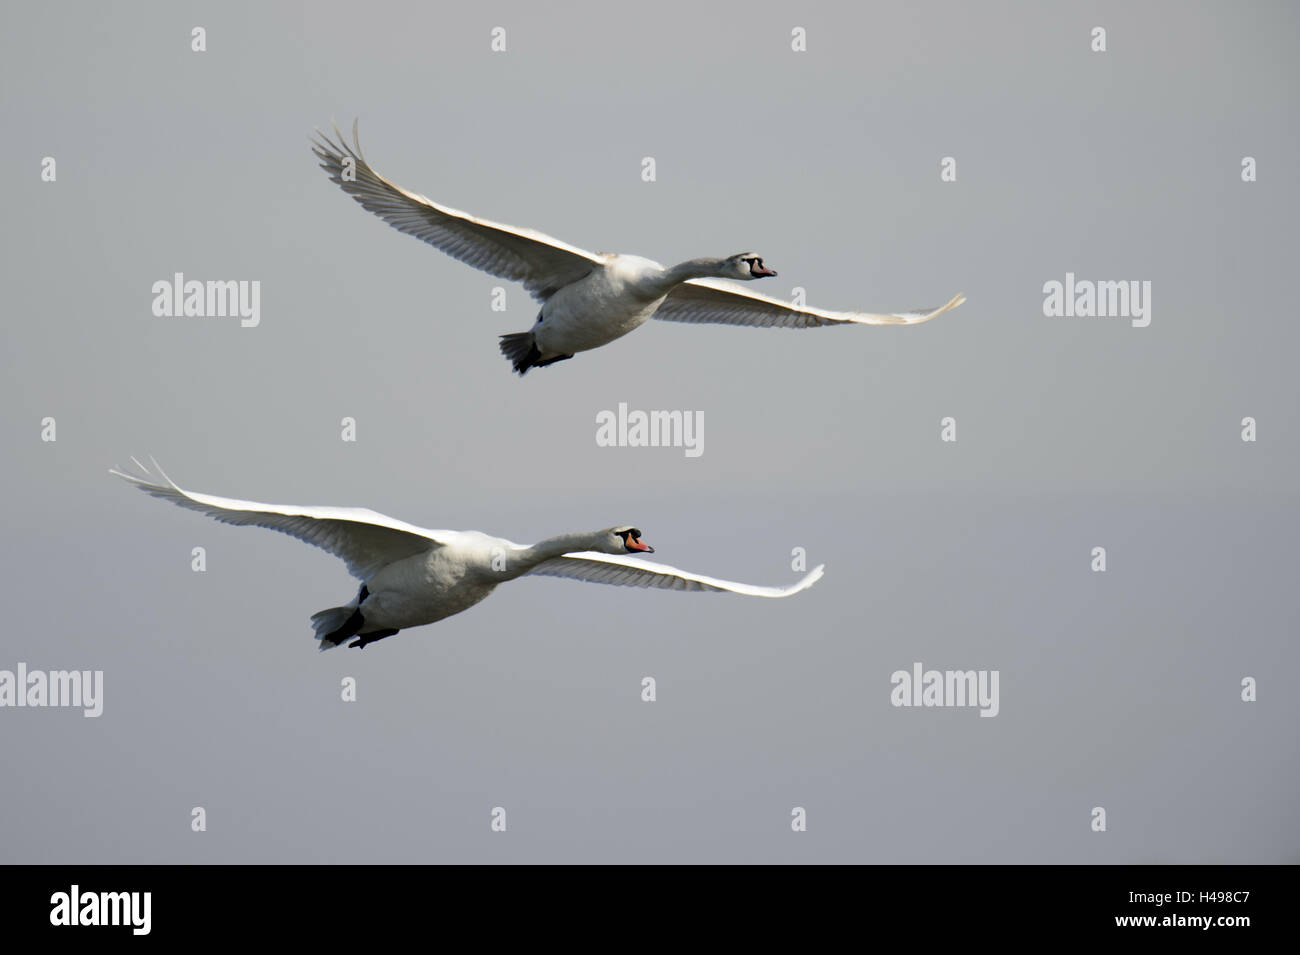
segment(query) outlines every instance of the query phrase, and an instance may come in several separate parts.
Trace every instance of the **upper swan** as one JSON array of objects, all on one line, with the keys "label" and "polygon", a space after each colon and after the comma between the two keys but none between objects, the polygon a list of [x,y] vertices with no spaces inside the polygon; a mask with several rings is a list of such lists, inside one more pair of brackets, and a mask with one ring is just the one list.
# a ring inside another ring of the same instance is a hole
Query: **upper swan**
[{"label": "upper swan", "polygon": [[531,330],[501,336],[500,348],[518,373],[573,357],[575,353],[596,348],[630,332],[650,318],[684,322],[805,328],[833,324],[920,324],[966,301],[960,293],[941,307],[891,313],[837,312],[795,305],[715,280],[730,279],[745,281],[776,275],[755,252],[740,253],[723,259],[705,258],[688,260],[668,269],[640,256],[589,252],[532,230],[492,222],[433,202],[382,177],[363,159],[354,122],[352,147],[335,126],[337,142],[319,131],[312,148],[331,180],[357,201],[402,232],[416,236],[457,259],[495,276],[520,282],[543,306]]}]

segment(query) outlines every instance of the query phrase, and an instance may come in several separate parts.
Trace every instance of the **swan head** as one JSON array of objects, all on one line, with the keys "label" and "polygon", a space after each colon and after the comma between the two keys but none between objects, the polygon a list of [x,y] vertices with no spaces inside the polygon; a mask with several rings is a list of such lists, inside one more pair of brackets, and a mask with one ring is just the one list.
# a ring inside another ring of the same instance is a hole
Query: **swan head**
[{"label": "swan head", "polygon": [[610,529],[606,534],[607,539],[603,552],[614,554],[637,553],[654,553],[654,548],[641,541],[641,532],[638,528],[631,526],[621,526]]},{"label": "swan head", "polygon": [[777,272],[765,267],[762,257],[752,252],[744,252],[732,256],[727,259],[728,274],[724,277],[741,279],[746,281],[764,277],[777,277]]}]

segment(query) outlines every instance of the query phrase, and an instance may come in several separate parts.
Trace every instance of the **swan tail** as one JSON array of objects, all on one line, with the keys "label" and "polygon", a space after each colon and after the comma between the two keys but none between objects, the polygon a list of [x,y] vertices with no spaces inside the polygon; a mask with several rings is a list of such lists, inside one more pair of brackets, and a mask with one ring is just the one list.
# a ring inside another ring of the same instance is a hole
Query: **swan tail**
[{"label": "swan tail", "polygon": [[538,349],[532,332],[506,334],[501,336],[500,349],[502,353],[512,364],[514,371],[522,376],[532,367],[544,367],[573,357],[572,354],[552,355],[544,359],[542,352]]},{"label": "swan tail", "polygon": [[359,633],[363,625],[362,614],[357,606],[353,605],[326,609],[315,614],[310,618],[315,631],[315,637],[320,643],[319,649],[323,651],[340,645],[349,638]]},{"label": "swan tail", "polygon": [[500,336],[500,351],[512,364],[514,371],[522,376],[526,373],[528,369],[538,364],[542,356],[536,345],[532,331],[531,332],[513,333]]}]

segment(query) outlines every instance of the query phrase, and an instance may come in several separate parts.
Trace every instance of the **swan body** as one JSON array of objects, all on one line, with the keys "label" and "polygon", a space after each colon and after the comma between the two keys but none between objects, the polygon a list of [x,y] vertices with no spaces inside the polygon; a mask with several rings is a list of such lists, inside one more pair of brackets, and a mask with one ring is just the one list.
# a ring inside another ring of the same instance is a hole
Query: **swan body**
[{"label": "swan body", "polygon": [[641,530],[629,525],[550,538],[529,546],[475,531],[429,530],[366,509],[262,504],[180,489],[153,461],[153,471],[132,458],[139,474],[110,470],[147,493],[230,524],[259,526],[285,533],[339,556],[362,585],[351,603],[321,611],[311,617],[322,651],[356,637],[351,646],[362,647],[408,628],[425,625],[462,612],[488,597],[502,583],[531,574],[603,583],[688,591],[723,591],[779,599],[808,588],[823,575],[822,565],[786,588],[760,586],[715,579],[632,557],[654,551],[641,541]]},{"label": "swan body", "polygon": [[666,298],[667,289],[660,293],[654,282],[667,272],[662,265],[647,259],[632,255],[610,255],[602,267],[594,269],[581,279],[558,289],[542,306],[538,322],[531,333],[542,362],[598,347],[629,333],[651,318]]},{"label": "swan body", "polygon": [[375,630],[392,629],[399,630],[435,622],[468,609],[489,596],[506,575],[491,572],[493,547],[500,547],[506,542],[475,532],[462,532],[444,545],[387,564],[365,582],[366,598],[358,603],[367,627]]},{"label": "swan body", "polygon": [[756,253],[746,252],[719,259],[693,259],[668,268],[640,256],[589,252],[533,230],[500,224],[441,205],[401,187],[379,175],[362,156],[354,122],[352,147],[335,127],[336,141],[321,132],[312,149],[330,178],[364,207],[397,228],[484,272],[521,283],[543,305],[531,330],[501,336],[500,349],[520,375],[621,338],[651,318],[681,322],[802,328],[846,324],[919,324],[962,304],[965,296],[957,295],[940,307],[888,313],[840,312],[801,306],[752,292],[731,283],[777,276]]}]

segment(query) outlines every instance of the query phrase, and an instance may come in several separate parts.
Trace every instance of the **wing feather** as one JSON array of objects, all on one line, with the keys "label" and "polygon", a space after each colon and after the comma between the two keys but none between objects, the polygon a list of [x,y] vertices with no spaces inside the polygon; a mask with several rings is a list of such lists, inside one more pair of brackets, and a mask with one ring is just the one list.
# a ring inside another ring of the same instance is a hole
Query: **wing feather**
[{"label": "wing feather", "polygon": [[787,587],[768,587],[728,581],[683,571],[670,566],[628,557],[591,552],[581,552],[547,560],[532,569],[529,573],[623,586],[632,586],[684,591],[702,591],[729,592],[751,596],[775,598],[787,597],[810,587],[823,576],[824,565],[817,566],[796,583]]},{"label": "wing feather", "polygon": [[284,533],[324,550],[343,560],[352,575],[364,581],[389,563],[442,546],[454,536],[455,532],[424,529],[364,508],[276,505],[225,498],[182,489],[168,478],[156,461],[151,460],[157,476],[135,459],[131,459],[143,476],[112,469],[111,473],[132,483],[148,494],[201,513],[227,524],[257,526]]},{"label": "wing feather", "polygon": [[[434,202],[421,195],[406,190],[378,174],[363,158],[354,122],[352,147],[335,125],[336,142],[318,130],[319,139],[313,140],[313,151],[332,181],[366,208],[402,232],[415,236],[467,265],[508,280],[521,282],[533,297],[543,302],[557,289],[578,280],[606,261],[606,257],[573,246],[536,231],[492,222]],[[351,160],[350,179],[344,179],[345,160]]]},{"label": "wing feather", "polygon": [[841,324],[898,325],[920,324],[962,304],[966,298],[960,293],[941,307],[890,313],[840,312],[807,307],[797,307],[788,302],[761,294],[721,280],[704,278],[690,280],[674,288],[655,312],[653,318],[678,322],[802,328]]}]

